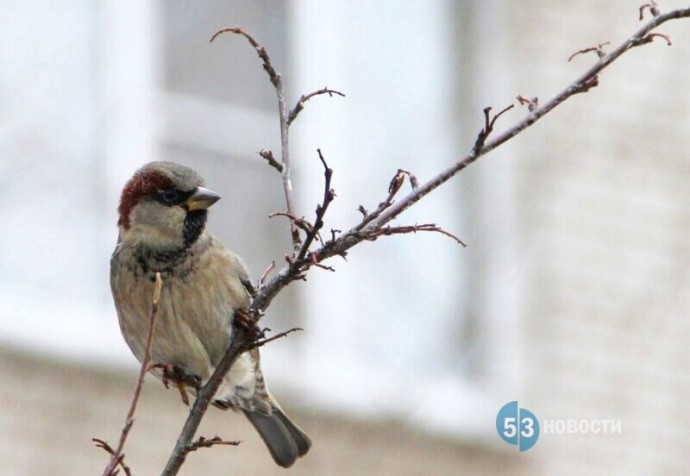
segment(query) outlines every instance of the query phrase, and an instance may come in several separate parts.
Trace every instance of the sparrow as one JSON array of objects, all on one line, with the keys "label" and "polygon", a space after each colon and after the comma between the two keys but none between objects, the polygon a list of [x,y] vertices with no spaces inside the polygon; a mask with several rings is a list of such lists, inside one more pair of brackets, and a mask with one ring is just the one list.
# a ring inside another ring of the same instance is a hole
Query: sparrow
[{"label": "sparrow", "polygon": [[[236,312],[248,308],[251,301],[248,272],[241,258],[224,246],[220,240],[206,230],[208,210],[221,196],[204,187],[204,179],[191,168],[171,162],[151,162],[138,170],[126,184],[121,194],[118,210],[119,237],[111,261],[110,279],[112,293],[122,335],[136,358],[141,362],[144,358],[156,273],[161,273],[162,285],[155,325],[151,372],[166,383],[169,378],[199,388],[208,380],[233,338],[233,322]],[[288,418],[268,390],[261,371],[259,351],[255,348],[240,355],[224,378],[212,402],[217,408],[241,411],[257,430],[276,463],[283,467],[289,467],[309,450],[311,442],[308,436]]]}]

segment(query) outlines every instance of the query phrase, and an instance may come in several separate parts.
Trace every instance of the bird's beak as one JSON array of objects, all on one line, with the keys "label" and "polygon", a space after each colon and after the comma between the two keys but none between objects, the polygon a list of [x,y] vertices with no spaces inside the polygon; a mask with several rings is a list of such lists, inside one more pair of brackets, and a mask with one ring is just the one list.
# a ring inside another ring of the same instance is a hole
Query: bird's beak
[{"label": "bird's beak", "polygon": [[184,203],[184,204],[189,211],[200,210],[204,210],[208,208],[221,198],[218,194],[209,189],[202,187],[197,187],[194,192]]}]

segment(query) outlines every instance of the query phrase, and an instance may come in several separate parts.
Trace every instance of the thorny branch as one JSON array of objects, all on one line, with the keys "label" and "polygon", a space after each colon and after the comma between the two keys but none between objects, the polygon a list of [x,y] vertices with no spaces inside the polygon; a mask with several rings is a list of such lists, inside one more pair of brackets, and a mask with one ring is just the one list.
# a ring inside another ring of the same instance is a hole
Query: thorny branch
[{"label": "thorny branch", "polygon": [[114,476],[116,473],[116,468],[120,465],[128,476],[129,470],[124,463],[124,458],[123,449],[130,430],[134,422],[134,416],[142,388],[145,376],[149,369],[149,364],[151,360],[151,353],[155,330],[155,324],[162,287],[162,279],[161,275],[158,271],[155,276],[155,283],[152,298],[152,302],[149,320],[149,326],[144,356],[141,365],[134,393],[117,448],[113,451],[111,447],[104,441],[99,439],[93,439],[98,447],[102,448],[112,455],[103,473],[103,476]]},{"label": "thorny branch", "polygon": [[[441,232],[459,241],[457,237],[438,228],[433,224],[394,227],[387,225],[410,207],[471,164],[528,128],[555,108],[574,95],[587,91],[598,84],[599,73],[633,47],[647,43],[659,34],[650,32],[669,20],[690,17],[690,7],[656,16],[611,52],[602,56],[597,63],[540,108],[535,100],[527,116],[505,131],[489,140],[497,120],[508,108],[490,119],[490,108],[485,109],[485,123],[470,153],[424,183],[416,187],[400,200],[394,203],[390,190],[388,198],[371,214],[360,206],[363,217],[361,222],[345,232],[331,232],[331,238],[314,251],[308,250],[318,231],[322,228],[325,209],[335,196],[330,187],[330,177],[332,173],[321,156],[326,172],[326,196],[317,209],[317,217],[304,242],[292,239],[296,257],[288,260],[288,264],[258,289],[249,310],[257,320],[279,292],[294,280],[304,279],[306,271],[315,266],[322,266],[322,262],[334,256],[345,257],[349,249],[360,243],[382,235],[423,231]],[[237,357],[252,346],[252,335],[246,328],[236,325],[234,338],[210,379],[199,392],[163,474],[169,476],[176,474],[184,460],[202,417],[223,378]],[[219,31],[213,38],[226,31],[244,35],[257,50],[279,97],[279,111],[281,115],[282,165],[286,167],[287,145],[287,116],[284,106],[282,81],[272,68],[264,49],[245,32],[236,28]],[[292,220],[291,224],[292,230],[299,234],[299,229]],[[292,217],[297,216],[289,206],[287,212]],[[390,188],[397,193],[399,186]]]}]

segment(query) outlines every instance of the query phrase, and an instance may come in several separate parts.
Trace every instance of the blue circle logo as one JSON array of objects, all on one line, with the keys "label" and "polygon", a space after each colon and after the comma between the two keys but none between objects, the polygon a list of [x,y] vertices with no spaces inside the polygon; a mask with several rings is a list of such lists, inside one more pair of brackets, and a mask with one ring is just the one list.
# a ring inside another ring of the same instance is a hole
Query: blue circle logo
[{"label": "blue circle logo", "polygon": [[506,443],[517,446],[520,452],[527,451],[535,445],[538,439],[540,430],[539,422],[532,412],[518,406],[518,401],[513,401],[504,405],[499,411],[496,418],[496,428],[499,435]]}]

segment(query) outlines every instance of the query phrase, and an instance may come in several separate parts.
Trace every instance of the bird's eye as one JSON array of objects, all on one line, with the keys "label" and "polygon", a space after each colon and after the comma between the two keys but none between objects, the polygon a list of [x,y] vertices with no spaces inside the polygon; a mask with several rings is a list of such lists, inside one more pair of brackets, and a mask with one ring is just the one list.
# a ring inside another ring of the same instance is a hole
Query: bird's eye
[{"label": "bird's eye", "polygon": [[178,199],[178,194],[177,190],[173,189],[167,189],[160,192],[160,195],[164,202],[171,204],[175,203]]}]

